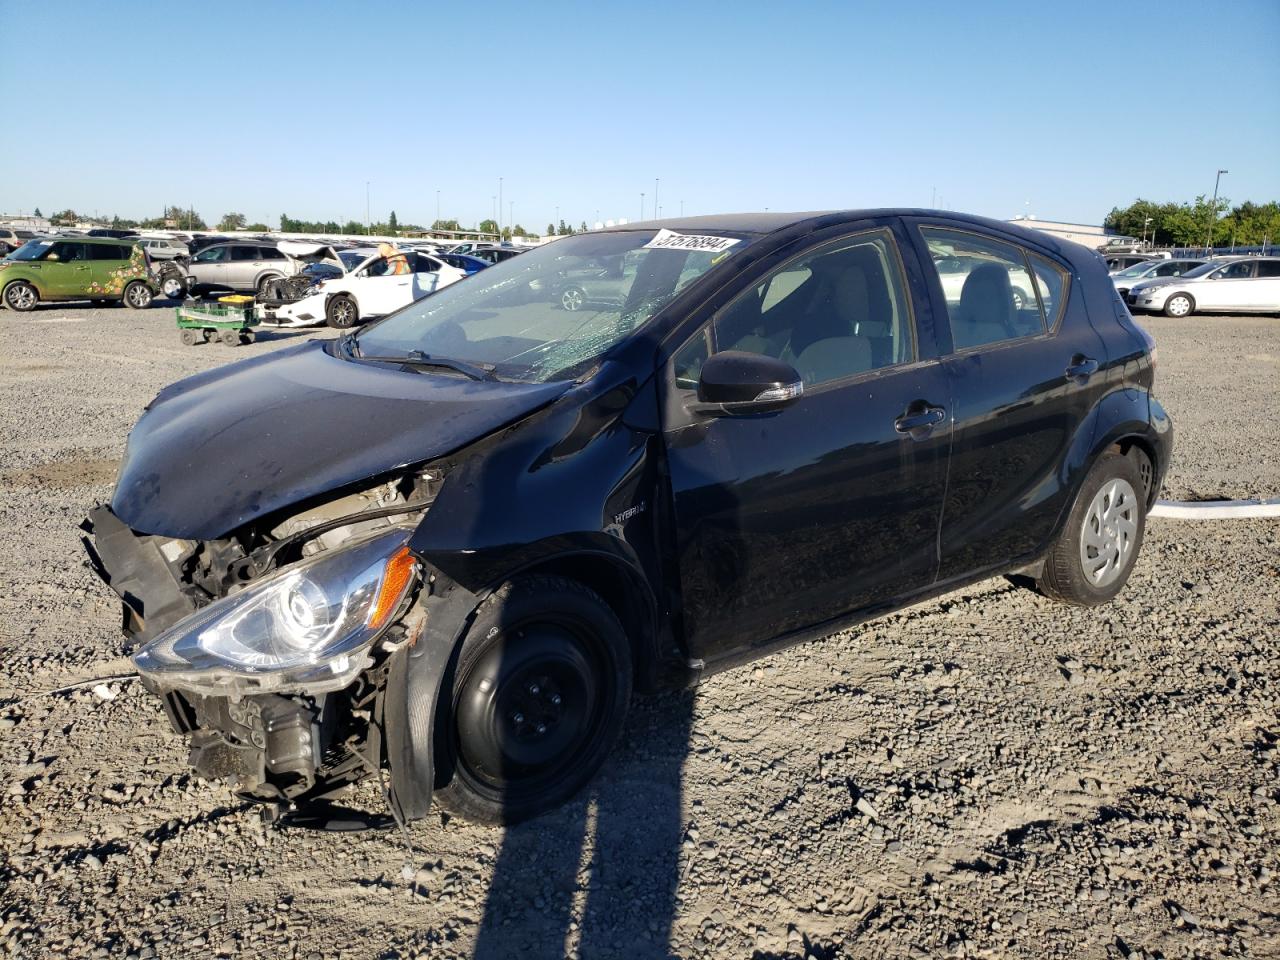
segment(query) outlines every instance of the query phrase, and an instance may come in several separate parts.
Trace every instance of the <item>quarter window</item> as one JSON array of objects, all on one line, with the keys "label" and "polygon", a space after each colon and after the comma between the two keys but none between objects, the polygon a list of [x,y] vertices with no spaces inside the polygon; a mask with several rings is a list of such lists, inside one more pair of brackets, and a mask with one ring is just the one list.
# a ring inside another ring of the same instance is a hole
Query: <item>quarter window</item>
[{"label": "quarter window", "polygon": [[944,296],[955,350],[960,350],[991,343],[1039,334],[1045,331],[1045,321],[1037,299],[1043,299],[1051,316],[1055,316],[1063,298],[1065,277],[1046,261],[1037,265],[1036,280],[1032,279],[1023,249],[1011,244],[967,232],[925,227],[922,231],[937,271]]},{"label": "quarter window", "polygon": [[1257,263],[1257,274],[1259,278],[1264,277],[1269,278],[1280,277],[1280,261],[1270,261],[1264,260]]},{"label": "quarter window", "polygon": [[703,360],[711,353],[730,350],[756,353],[782,359],[796,368],[806,386],[813,386],[914,359],[912,321],[896,249],[887,231],[877,231],[832,242],[787,264],[738,296],[677,354],[674,364],[678,387],[695,388]]},{"label": "quarter window", "polygon": [[1060,320],[1065,303],[1069,276],[1067,271],[1059,265],[1036,254],[1028,254],[1044,314],[1045,325],[1051,330],[1055,328]]}]

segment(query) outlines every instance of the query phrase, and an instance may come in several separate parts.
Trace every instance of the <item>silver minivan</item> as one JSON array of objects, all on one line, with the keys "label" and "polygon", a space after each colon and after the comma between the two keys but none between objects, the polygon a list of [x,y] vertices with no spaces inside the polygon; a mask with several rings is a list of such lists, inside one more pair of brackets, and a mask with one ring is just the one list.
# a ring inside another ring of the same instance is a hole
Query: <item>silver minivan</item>
[{"label": "silver minivan", "polygon": [[1171,317],[1183,317],[1195,312],[1246,313],[1280,313],[1280,257],[1236,257],[1211,260],[1179,277],[1153,279],[1136,283],[1130,290],[1126,299],[1131,310],[1162,312]]},{"label": "silver minivan", "polygon": [[213,245],[200,250],[191,260],[187,268],[187,291],[194,294],[223,290],[260,294],[269,281],[293,275],[301,269],[302,264],[288,257],[272,244],[262,241],[234,241]]}]

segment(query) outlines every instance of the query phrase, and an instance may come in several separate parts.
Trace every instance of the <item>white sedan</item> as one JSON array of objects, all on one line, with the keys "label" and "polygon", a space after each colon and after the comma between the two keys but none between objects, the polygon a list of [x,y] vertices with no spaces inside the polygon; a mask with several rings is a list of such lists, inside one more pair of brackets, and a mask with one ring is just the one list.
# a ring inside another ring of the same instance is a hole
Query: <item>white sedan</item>
[{"label": "white sedan", "polygon": [[[324,323],[337,328],[346,328],[395,311],[465,277],[465,271],[451,266],[430,255],[413,251],[398,251],[389,258],[376,252],[349,269],[344,263],[344,275],[319,281],[308,290],[307,295],[293,302],[276,305],[261,315],[262,322],[268,326],[300,327]],[[402,258],[408,262],[410,273],[395,273],[393,261]]]},{"label": "white sedan", "polygon": [[1280,257],[1236,257],[1212,260],[1180,276],[1143,281],[1131,287],[1126,298],[1130,309],[1136,311],[1162,312],[1171,317],[1183,317],[1196,312],[1255,313],[1280,313]]}]

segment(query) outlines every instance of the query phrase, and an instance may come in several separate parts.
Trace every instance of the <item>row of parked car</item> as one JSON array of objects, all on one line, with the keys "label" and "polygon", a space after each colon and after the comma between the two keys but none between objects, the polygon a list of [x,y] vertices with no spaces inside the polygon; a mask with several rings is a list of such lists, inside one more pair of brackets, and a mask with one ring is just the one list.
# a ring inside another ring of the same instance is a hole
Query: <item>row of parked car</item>
[{"label": "row of parked car", "polygon": [[0,303],[16,311],[32,310],[41,301],[89,300],[94,303],[122,302],[135,307],[147,307],[158,294],[170,298],[228,293],[252,293],[258,301],[257,312],[263,322],[294,326],[326,322],[343,328],[389,312],[522,251],[514,247],[468,245],[466,254],[442,249],[433,244],[367,247],[261,239],[194,238],[189,245],[172,238],[101,235],[120,231],[101,230],[96,233],[30,237],[0,261]]},{"label": "row of parked car", "polygon": [[1112,281],[1118,293],[1133,312],[1161,312],[1172,317],[1184,317],[1196,312],[1255,313],[1280,313],[1280,257],[1236,256],[1201,258],[1180,258],[1134,255],[1107,258]]}]

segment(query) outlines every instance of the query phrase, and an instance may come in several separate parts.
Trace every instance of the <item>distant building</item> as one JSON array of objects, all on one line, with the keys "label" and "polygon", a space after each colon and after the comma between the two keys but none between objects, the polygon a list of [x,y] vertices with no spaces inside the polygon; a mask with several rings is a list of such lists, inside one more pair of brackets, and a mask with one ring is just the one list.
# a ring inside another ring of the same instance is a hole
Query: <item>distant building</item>
[{"label": "distant building", "polygon": [[25,229],[43,232],[51,230],[52,226],[48,218],[44,217],[21,215],[0,215],[0,225],[8,229]]},{"label": "distant building", "polygon": [[1008,221],[1020,226],[1045,232],[1061,239],[1077,243],[1095,249],[1110,245],[1137,243],[1136,239],[1118,234],[1100,225],[1094,225],[1042,220],[1031,217],[1020,216]]}]

